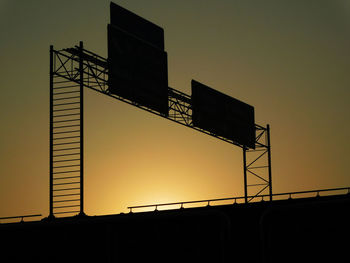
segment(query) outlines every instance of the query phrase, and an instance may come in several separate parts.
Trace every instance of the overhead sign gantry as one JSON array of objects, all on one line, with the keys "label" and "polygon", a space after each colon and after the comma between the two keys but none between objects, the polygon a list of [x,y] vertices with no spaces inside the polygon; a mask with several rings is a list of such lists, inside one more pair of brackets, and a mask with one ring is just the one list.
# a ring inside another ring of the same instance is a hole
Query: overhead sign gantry
[{"label": "overhead sign gantry", "polygon": [[[267,189],[271,201],[272,199],[271,161],[270,133],[269,124],[265,127],[255,124],[253,107],[196,81],[192,80],[192,92],[191,96],[168,86],[167,54],[164,50],[164,32],[162,28],[111,2],[111,22],[108,26],[108,60],[85,49],[82,42],[77,46],[60,50],[50,47],[50,214],[51,218],[63,214],[71,215],[76,214],[84,215],[84,110],[84,88],[89,88],[177,123],[196,130],[242,148],[243,152],[243,162],[245,202],[249,202]],[[254,178],[251,184],[247,182],[249,178]],[[263,160],[263,165],[255,165]],[[254,191],[252,195],[250,188]]]}]

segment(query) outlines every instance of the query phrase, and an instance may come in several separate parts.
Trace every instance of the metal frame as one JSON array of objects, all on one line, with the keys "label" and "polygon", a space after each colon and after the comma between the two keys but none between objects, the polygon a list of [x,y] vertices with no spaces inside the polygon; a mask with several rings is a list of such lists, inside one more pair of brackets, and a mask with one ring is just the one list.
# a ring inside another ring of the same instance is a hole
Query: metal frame
[{"label": "metal frame", "polygon": [[270,201],[272,201],[272,182],[271,159],[270,129],[270,127],[268,124],[266,128],[258,125],[256,125],[256,132],[255,149],[247,149],[246,147],[242,147],[243,151],[244,192],[246,204],[255,198],[261,196],[265,196],[264,194],[268,191],[268,196]]},{"label": "metal frame", "polygon": [[50,190],[49,219],[61,214],[70,215],[78,213],[81,217],[84,215],[84,127],[84,84],[85,78],[83,48],[83,44],[81,41],[79,47],[76,49],[78,53],[74,61],[71,56],[67,57],[54,49],[50,45]]},{"label": "metal frame", "polygon": [[[192,122],[192,107],[191,96],[169,87],[168,90],[169,112],[167,116],[129,100],[110,93],[108,87],[108,60],[84,48],[81,41],[79,46],[60,50],[54,50],[53,46],[50,46],[50,213],[49,217],[53,217],[58,214],[73,214],[79,212],[80,215],[84,215],[84,204],[83,200],[84,192],[84,164],[84,137],[83,128],[84,86],[98,92],[132,105],[167,119],[242,148],[243,152],[244,169],[245,201],[249,202],[261,193],[268,187],[270,194],[270,200],[272,200],[271,167],[271,151],[269,133],[269,127],[256,126],[257,133],[255,150],[250,149],[231,140],[194,126]],[[248,188],[253,186],[248,184],[248,175],[253,175],[257,178],[261,178],[258,173],[251,171],[257,167],[251,167],[252,163],[248,163],[248,153],[256,153],[264,150],[268,157],[267,164],[263,167],[268,169],[268,179],[262,179],[265,188],[261,190],[252,198],[248,198]],[[61,185],[77,185],[77,187],[56,189]],[[54,166],[54,163],[64,163],[69,162],[69,165]],[[79,171],[79,182],[71,180],[78,178],[73,175]],[[62,211],[74,207],[79,207],[79,211],[75,210]],[[66,203],[65,206],[54,206],[54,203]],[[79,199],[64,199],[72,196],[79,196]],[[266,141],[262,142],[262,138],[264,134],[268,135]],[[79,170],[64,170],[73,167],[79,167]],[[56,174],[65,174],[64,178],[58,178]],[[58,180],[63,180],[65,183],[54,184]],[[64,194],[53,195],[59,190]],[[70,141],[78,137],[79,141]],[[64,209],[55,213],[55,209]],[[60,143],[53,143],[60,139]],[[54,126],[59,122],[60,126]],[[56,129],[62,129],[59,133]],[[62,169],[58,173],[57,169]],[[73,203],[79,201],[79,204]]]}]

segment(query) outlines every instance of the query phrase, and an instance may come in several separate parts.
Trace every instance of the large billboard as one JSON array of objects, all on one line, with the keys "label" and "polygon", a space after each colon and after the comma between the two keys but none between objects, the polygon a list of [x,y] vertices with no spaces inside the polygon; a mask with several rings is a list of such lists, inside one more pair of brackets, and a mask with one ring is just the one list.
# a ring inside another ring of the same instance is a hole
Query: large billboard
[{"label": "large billboard", "polygon": [[250,148],[255,148],[255,130],[254,107],[240,101],[211,88],[192,79],[191,86],[192,84],[192,120],[194,126],[231,140],[243,146],[246,146]]},{"label": "large billboard", "polygon": [[110,23],[115,26],[135,36],[136,37],[141,39],[162,50],[164,50],[164,30],[160,27],[149,21],[131,12],[112,2],[110,4]]},{"label": "large billboard", "polygon": [[109,71],[109,91],[112,93],[159,112],[166,115],[168,114],[168,88],[167,65],[167,53],[155,47],[112,25],[108,25],[108,49]]},{"label": "large billboard", "polygon": [[163,29],[144,19],[120,7],[115,4],[111,3],[111,20],[112,24],[108,25],[108,53],[109,75],[109,91],[113,94],[120,96],[138,104],[149,108],[165,115],[168,115],[168,86],[167,63],[167,53],[163,50],[164,46],[164,38]]}]

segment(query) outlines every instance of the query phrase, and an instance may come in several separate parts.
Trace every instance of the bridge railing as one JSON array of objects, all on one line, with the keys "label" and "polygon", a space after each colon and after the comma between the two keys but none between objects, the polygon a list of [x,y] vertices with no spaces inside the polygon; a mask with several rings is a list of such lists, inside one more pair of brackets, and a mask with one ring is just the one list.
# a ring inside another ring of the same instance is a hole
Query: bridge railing
[{"label": "bridge railing", "polygon": [[22,215],[18,216],[4,217],[0,217],[0,223],[8,223],[16,221],[18,219],[20,219],[20,222],[24,222],[24,218],[29,218],[40,217],[43,215],[39,214],[35,214],[33,215]]},{"label": "bridge railing", "polygon": [[[229,204],[233,204],[244,203],[245,199],[244,195],[239,197],[220,198],[214,199],[209,199],[190,201],[179,202],[163,203],[133,206],[128,206],[129,212],[137,211],[149,211],[153,209],[156,211],[160,208],[165,210],[168,209],[182,209],[190,207],[196,207],[216,205]],[[290,192],[273,194],[273,200],[282,200],[304,198],[311,198],[315,197],[326,196],[343,195],[350,194],[350,187],[345,187],[343,188],[335,188],[314,190],[304,191]],[[260,195],[255,198],[255,202],[268,200],[271,195]]]}]

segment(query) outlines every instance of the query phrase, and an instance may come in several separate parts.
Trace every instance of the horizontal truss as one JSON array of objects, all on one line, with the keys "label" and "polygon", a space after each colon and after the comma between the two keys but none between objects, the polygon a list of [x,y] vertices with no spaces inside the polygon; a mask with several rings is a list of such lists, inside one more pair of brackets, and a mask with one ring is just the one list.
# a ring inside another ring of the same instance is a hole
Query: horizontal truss
[{"label": "horizontal truss", "polygon": [[[163,117],[180,124],[196,130],[237,146],[242,147],[244,146],[229,139],[194,126],[192,122],[192,107],[191,96],[170,87],[168,89],[169,111],[168,116],[162,114],[147,107],[109,92],[108,83],[108,64],[107,59],[87,50],[83,49],[83,60],[84,86],[101,93],[132,105],[157,115]],[[80,85],[79,74],[79,69],[78,65],[79,61],[79,47],[77,46],[74,48],[69,48],[58,51],[54,51],[56,59],[62,64],[57,68],[56,73],[58,77],[66,79],[66,81],[74,82]]]}]

